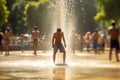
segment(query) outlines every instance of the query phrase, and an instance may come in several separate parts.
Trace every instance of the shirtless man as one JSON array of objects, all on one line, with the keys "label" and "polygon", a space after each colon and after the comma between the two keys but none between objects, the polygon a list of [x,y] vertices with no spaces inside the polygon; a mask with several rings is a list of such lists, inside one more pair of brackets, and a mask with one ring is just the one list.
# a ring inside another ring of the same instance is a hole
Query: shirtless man
[{"label": "shirtless man", "polygon": [[22,54],[24,51],[24,46],[25,42],[24,44],[25,40],[24,34],[21,34],[19,41],[20,39],[20,46]]},{"label": "shirtless man", "polygon": [[9,50],[10,38],[14,36],[13,35],[11,28],[10,30],[10,27],[7,27],[5,31],[5,33],[3,37],[4,41],[4,45],[5,55],[9,55]]},{"label": "shirtless man", "polygon": [[38,30],[37,31],[37,27],[34,27],[34,30],[32,32],[33,46],[34,54],[35,56],[37,54],[38,42],[40,39],[40,34]]},{"label": "shirtless man", "polygon": [[112,21],[112,24],[109,29],[108,32],[109,37],[110,35],[110,50],[109,55],[109,59],[110,61],[112,56],[112,52],[113,48],[115,48],[116,56],[116,60],[118,63],[119,59],[118,55],[119,47],[119,40],[118,42],[119,34],[119,29],[118,29],[114,26],[116,26],[115,20],[113,23]]},{"label": "shirtless man", "polygon": [[91,38],[91,33],[89,32],[87,32],[84,37],[85,45],[86,48],[89,53],[90,50]]},{"label": "shirtless man", "polygon": [[[61,28],[57,28],[57,33],[56,31],[53,35],[52,42],[52,46],[54,50],[53,57],[53,62],[55,63],[56,58],[56,54],[58,50],[63,53],[63,64],[65,64],[66,56],[66,52],[64,46],[66,47],[66,45],[65,41],[64,34],[65,33],[61,32]],[[63,38],[64,45],[63,47],[62,40]]]},{"label": "shirtless man", "polygon": [[95,30],[95,31],[92,36],[93,46],[94,52],[97,53],[98,45],[98,41],[100,37],[100,33],[99,35],[98,30]]}]

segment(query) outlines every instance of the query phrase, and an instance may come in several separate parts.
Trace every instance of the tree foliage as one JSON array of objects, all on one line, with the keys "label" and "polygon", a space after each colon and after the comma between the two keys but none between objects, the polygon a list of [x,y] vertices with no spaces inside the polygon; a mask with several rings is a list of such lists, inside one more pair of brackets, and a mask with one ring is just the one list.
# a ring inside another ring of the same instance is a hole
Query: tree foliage
[{"label": "tree foliage", "polygon": [[50,1],[48,0],[39,0],[38,2],[32,1],[27,4],[25,8],[24,15],[25,13],[25,18],[26,26],[30,28],[28,29],[31,29],[35,26],[37,26],[39,29],[43,34],[46,33],[45,31],[49,32],[51,30],[49,30],[52,24],[51,20],[52,22],[52,18],[51,14],[52,16],[52,11],[50,11],[54,9],[52,9],[52,5]]},{"label": "tree foliage", "polygon": [[114,19],[118,21],[119,20],[120,20],[119,16],[120,17],[119,12],[120,14],[120,12],[119,8],[120,10],[120,0],[94,0],[96,1],[96,5],[98,10],[98,12],[95,17],[96,22],[97,21],[104,20],[110,21],[108,20]]},{"label": "tree foliage", "polygon": [[[25,29],[26,31],[24,24],[24,13],[23,15],[25,4],[26,6],[26,1],[24,0],[14,0],[12,4],[11,2],[10,14],[8,20],[9,18],[9,23],[11,24],[11,28],[12,28],[14,33],[19,33],[17,34],[22,33],[24,32]],[[8,6],[10,4],[9,2]]]},{"label": "tree foliage", "polygon": [[0,26],[1,26],[9,20],[7,20],[9,12],[7,9],[6,4],[6,0],[0,0]]},{"label": "tree foliage", "polygon": [[[18,33],[18,34],[21,33],[25,32],[25,34],[28,30],[30,33],[32,29],[35,25],[36,26],[39,28],[40,32],[44,34],[48,33],[49,34],[51,30],[52,31],[51,27],[52,29],[55,23],[56,25],[56,18],[58,18],[58,16],[56,16],[56,1],[58,0],[7,0],[7,5],[8,9],[10,12],[8,19],[8,22],[10,22],[6,24],[10,24],[10,26],[15,34]],[[93,16],[94,16],[96,12],[95,8],[93,4],[94,4],[94,0],[65,0],[61,2],[65,5],[65,10],[66,24],[68,23],[72,23],[70,22],[75,21],[75,27],[76,27],[78,32],[84,32],[89,30],[89,31],[93,30],[96,26],[95,22],[94,21]],[[0,0],[1,1],[6,1],[4,0]],[[103,16],[103,14],[98,14],[101,15]],[[1,13],[3,11],[2,9]],[[67,25],[66,27],[68,27]],[[69,10],[66,10],[67,9]]]}]

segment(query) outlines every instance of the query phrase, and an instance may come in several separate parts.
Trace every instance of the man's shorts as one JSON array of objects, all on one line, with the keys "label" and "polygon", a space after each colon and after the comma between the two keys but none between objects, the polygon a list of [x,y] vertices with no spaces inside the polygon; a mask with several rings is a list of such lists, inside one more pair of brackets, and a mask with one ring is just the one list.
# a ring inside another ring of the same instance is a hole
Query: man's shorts
[{"label": "man's shorts", "polygon": [[95,40],[93,40],[93,47],[94,49],[98,48],[98,42]]},{"label": "man's shorts", "polygon": [[118,51],[119,47],[119,43],[118,40],[110,40],[110,47],[112,48],[116,48]]},{"label": "man's shorts", "polygon": [[33,44],[36,45],[38,44],[38,39],[33,39]]},{"label": "man's shorts", "polygon": [[62,43],[56,43],[54,46],[54,53],[58,52],[58,50],[61,52],[66,53],[65,49]]}]

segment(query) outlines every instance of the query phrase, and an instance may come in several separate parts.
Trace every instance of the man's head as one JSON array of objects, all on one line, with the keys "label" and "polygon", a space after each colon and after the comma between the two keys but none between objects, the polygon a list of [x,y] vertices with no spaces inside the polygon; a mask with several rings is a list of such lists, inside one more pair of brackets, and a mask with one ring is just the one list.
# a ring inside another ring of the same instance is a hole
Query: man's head
[{"label": "man's head", "polygon": [[34,30],[37,30],[37,28],[38,27],[34,26]]},{"label": "man's head", "polygon": [[96,34],[99,30],[97,27],[94,32],[96,32]]},{"label": "man's head", "polygon": [[10,31],[10,27],[8,27],[5,29],[9,32]]},{"label": "man's head", "polygon": [[57,28],[57,32],[61,32],[61,28]]},{"label": "man's head", "polygon": [[113,20],[111,23],[112,26],[115,26],[116,24],[117,23]]}]

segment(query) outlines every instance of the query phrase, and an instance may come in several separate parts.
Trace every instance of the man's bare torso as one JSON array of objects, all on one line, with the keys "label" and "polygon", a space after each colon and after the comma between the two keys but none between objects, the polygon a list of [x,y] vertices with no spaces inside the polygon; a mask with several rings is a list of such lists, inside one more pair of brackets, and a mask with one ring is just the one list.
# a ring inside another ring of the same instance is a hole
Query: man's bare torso
[{"label": "man's bare torso", "polygon": [[98,40],[100,37],[99,33],[95,33],[97,32],[93,33],[92,40]]},{"label": "man's bare torso", "polygon": [[118,39],[119,35],[119,30],[116,28],[111,28],[108,32],[109,36],[110,34],[111,39],[116,39],[114,40]]},{"label": "man's bare torso", "polygon": [[56,43],[61,43],[63,36],[63,32],[58,32],[54,33],[55,44]]},{"label": "man's bare torso", "polygon": [[33,31],[32,34],[32,38],[34,39],[38,39],[39,37],[39,31]]}]

